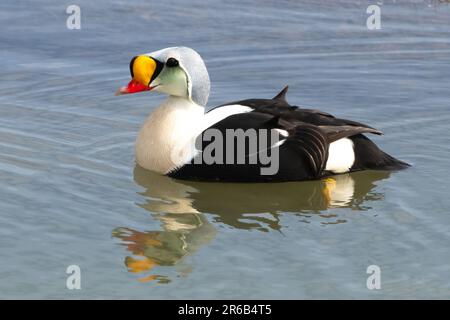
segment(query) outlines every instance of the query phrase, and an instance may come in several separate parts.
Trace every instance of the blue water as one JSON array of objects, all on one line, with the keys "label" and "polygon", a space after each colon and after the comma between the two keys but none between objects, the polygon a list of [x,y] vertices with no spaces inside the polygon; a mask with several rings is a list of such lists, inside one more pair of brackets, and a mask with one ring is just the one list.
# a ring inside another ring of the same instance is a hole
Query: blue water
[{"label": "blue water", "polygon": [[[450,5],[436,1],[380,1],[382,30],[367,30],[367,1],[188,1],[75,1],[81,7],[81,30],[66,29],[66,7],[71,3],[43,0],[39,1],[2,1],[0,12],[0,298],[297,298],[419,298],[450,298],[449,132],[450,112]],[[339,176],[325,181],[253,185],[197,183],[173,180],[144,171],[134,165],[134,141],[142,121],[164,97],[152,93],[115,97],[115,90],[129,81],[128,63],[134,55],[176,45],[190,46],[199,52],[205,60],[213,83],[209,107],[244,98],[272,96],[289,83],[288,102],[315,108],[377,127],[386,135],[373,138],[384,150],[414,165],[411,169],[397,173],[365,172]],[[66,267],[75,264],[81,268],[81,290],[66,289]],[[381,290],[369,290],[366,286],[368,265],[378,265],[381,270]]]}]

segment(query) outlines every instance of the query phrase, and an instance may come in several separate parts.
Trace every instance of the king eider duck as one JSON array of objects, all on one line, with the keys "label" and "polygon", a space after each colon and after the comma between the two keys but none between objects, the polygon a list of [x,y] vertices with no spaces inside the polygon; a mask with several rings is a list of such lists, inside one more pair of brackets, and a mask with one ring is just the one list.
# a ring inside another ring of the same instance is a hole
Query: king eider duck
[{"label": "king eider duck", "polygon": [[337,118],[325,112],[290,105],[286,100],[287,86],[272,99],[250,99],[224,104],[205,112],[210,90],[210,80],[204,61],[195,50],[185,47],[173,47],[134,57],[130,63],[131,80],[127,86],[119,89],[116,94],[127,94],[151,90],[167,94],[168,98],[150,114],[139,131],[135,147],[136,163],[143,168],[178,179],[210,181],[255,182],[312,180],[332,175],[368,169],[379,170],[397,170],[409,167],[407,163],[398,160],[379,149],[365,134],[382,135],[379,130],[355,121]]}]

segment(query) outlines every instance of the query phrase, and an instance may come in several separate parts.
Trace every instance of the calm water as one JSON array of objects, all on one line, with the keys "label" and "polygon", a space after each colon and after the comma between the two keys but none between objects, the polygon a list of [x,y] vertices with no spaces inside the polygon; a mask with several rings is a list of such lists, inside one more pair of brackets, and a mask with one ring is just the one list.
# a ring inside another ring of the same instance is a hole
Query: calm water
[{"label": "calm water", "polygon": [[[436,1],[385,1],[382,5],[382,30],[370,31],[366,29],[367,1],[237,1],[224,4],[220,1],[134,1],[73,1],[81,7],[82,30],[66,29],[66,2],[46,1],[1,1],[0,13],[0,298],[423,298],[450,298],[449,130],[450,114],[450,6]],[[192,46],[204,56],[213,82],[209,107],[242,98],[272,96],[286,84],[290,85],[288,100],[293,104],[309,106],[375,126],[385,132],[385,136],[373,138],[384,150],[414,165],[411,169],[399,173],[363,172],[315,182],[272,184],[217,184],[176,181],[134,168],[133,147],[136,134],[146,115],[164,98],[154,94],[114,97],[115,90],[129,81],[128,63],[133,55],[175,45]],[[66,268],[73,263],[82,267],[82,290],[66,290]],[[382,290],[366,289],[366,268],[373,264],[380,266]]]}]

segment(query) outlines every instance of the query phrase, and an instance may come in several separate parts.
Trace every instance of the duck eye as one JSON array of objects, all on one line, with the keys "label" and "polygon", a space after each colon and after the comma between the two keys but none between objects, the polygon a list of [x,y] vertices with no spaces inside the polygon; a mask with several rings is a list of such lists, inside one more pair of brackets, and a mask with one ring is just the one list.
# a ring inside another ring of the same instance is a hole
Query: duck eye
[{"label": "duck eye", "polygon": [[171,67],[175,67],[179,65],[179,63],[177,59],[171,57],[171,58],[168,59],[166,63],[166,66]]}]

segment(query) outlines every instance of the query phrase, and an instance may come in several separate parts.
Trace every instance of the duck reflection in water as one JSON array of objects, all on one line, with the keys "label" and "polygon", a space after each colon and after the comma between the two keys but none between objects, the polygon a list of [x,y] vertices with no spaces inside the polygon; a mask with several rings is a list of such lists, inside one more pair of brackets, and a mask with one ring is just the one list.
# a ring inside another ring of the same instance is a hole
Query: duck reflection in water
[{"label": "duck reflection in water", "polygon": [[[139,231],[124,227],[113,230],[113,236],[119,239],[132,255],[125,258],[125,264],[130,272],[147,274],[156,266],[175,266],[186,257],[211,241],[217,233],[214,223],[222,223],[238,229],[257,229],[262,231],[277,230],[281,231],[280,215],[288,213],[298,215],[306,222],[313,216],[321,217],[323,224],[333,224],[347,222],[333,214],[327,214],[327,208],[346,208],[357,211],[370,210],[369,206],[363,204],[367,201],[375,201],[383,198],[383,194],[375,191],[376,182],[388,178],[391,173],[383,171],[366,171],[334,176],[318,181],[261,184],[253,183],[216,183],[183,181],[156,174],[136,166],[134,172],[134,178],[137,184],[145,188],[141,194],[146,198],[146,202],[138,205],[151,213],[153,217],[161,222],[162,231]],[[152,274],[138,280],[145,282],[155,280],[161,283],[170,282],[170,277]],[[182,276],[189,273],[189,269],[178,271]]]}]

